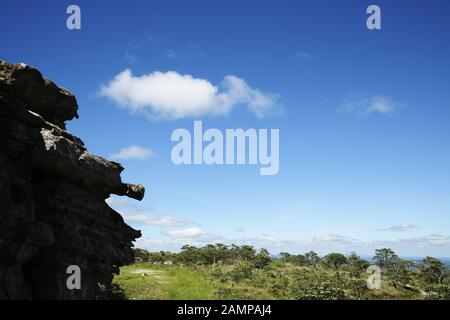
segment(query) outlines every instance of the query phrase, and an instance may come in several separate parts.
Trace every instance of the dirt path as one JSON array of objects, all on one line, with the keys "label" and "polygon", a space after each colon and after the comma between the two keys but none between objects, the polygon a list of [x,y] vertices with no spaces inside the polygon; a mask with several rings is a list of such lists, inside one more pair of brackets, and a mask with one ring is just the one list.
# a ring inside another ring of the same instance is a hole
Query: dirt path
[{"label": "dirt path", "polygon": [[168,281],[164,271],[159,270],[147,269],[138,269],[131,272],[131,273],[135,274],[139,274],[143,276],[152,276],[153,278],[161,283],[167,283]]}]

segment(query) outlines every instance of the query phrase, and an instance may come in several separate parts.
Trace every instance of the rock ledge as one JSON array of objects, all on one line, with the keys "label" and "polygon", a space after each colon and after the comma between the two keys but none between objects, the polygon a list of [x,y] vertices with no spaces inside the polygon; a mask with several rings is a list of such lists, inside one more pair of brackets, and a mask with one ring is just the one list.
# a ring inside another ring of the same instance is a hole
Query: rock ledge
[{"label": "rock ledge", "polygon": [[[77,117],[77,101],[73,94],[44,78],[38,70],[23,64],[12,64],[0,61],[0,284],[0,299],[101,299],[105,296],[104,290],[110,286],[114,273],[118,273],[119,267],[133,262],[132,242],[142,234],[125,224],[120,214],[109,207],[105,201],[111,194],[123,195],[139,200],[143,199],[145,188],[141,185],[122,183],[120,174],[124,168],[119,164],[89,153],[82,140],[66,131],[65,122]],[[68,290],[66,283],[69,276],[66,272],[69,265],[78,265],[81,270],[81,290]]]}]

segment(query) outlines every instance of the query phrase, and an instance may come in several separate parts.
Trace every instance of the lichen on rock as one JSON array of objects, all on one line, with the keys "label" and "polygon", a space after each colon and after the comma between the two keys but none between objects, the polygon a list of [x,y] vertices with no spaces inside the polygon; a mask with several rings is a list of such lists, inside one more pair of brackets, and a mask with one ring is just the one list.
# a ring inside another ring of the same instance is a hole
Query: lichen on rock
[{"label": "lichen on rock", "polygon": [[[120,164],[89,153],[82,140],[66,131],[65,122],[77,117],[78,104],[74,95],[43,77],[39,71],[23,64],[12,64],[0,61],[0,284],[0,299],[102,299],[101,289],[110,286],[114,273],[118,272],[120,266],[133,262],[132,241],[141,236],[140,232],[128,226],[120,214],[108,206],[105,201],[111,194],[124,195],[141,201],[145,191],[144,186],[123,183],[119,174],[124,170]],[[80,266],[82,283],[81,289],[69,290],[66,284],[68,276],[66,270],[71,265]]]}]

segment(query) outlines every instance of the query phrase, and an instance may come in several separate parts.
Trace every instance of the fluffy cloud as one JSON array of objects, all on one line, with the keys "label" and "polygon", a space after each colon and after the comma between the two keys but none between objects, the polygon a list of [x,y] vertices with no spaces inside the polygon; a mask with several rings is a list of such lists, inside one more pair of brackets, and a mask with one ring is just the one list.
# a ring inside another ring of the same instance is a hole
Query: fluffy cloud
[{"label": "fluffy cloud", "polygon": [[249,111],[255,114],[259,119],[281,110],[278,103],[278,95],[272,94],[266,94],[257,89],[251,88],[244,80],[232,75],[226,76],[219,88],[207,80],[194,77],[190,75],[183,75],[173,71],[165,72],[157,71],[143,76],[134,76],[131,70],[127,69],[120,73],[106,85],[100,87],[100,96],[106,97],[134,113],[141,113],[155,119],[176,119],[209,115],[221,116],[229,114],[233,108],[239,105],[246,105]]},{"label": "fluffy cloud", "polygon": [[386,97],[378,95],[371,96],[373,97],[354,96],[348,99],[341,104],[338,109],[339,112],[358,116],[363,117],[368,116],[372,114],[377,114],[386,115],[391,114],[401,109],[405,106],[403,103],[396,102],[389,97]]},{"label": "fluffy cloud", "polygon": [[136,145],[132,145],[132,146],[125,148],[122,149],[117,153],[112,154],[108,157],[113,160],[118,160],[137,159],[147,159],[153,156],[154,154],[152,150],[150,149],[141,147]]}]

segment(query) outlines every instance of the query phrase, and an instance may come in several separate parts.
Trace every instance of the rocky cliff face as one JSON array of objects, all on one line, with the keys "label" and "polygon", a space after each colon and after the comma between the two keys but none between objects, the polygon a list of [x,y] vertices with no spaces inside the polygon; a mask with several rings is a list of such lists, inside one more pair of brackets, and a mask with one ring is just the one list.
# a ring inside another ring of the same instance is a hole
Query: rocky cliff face
[{"label": "rocky cliff face", "polygon": [[[82,141],[65,130],[65,122],[78,117],[76,99],[71,93],[42,77],[40,71],[22,64],[9,64],[0,60],[0,264],[0,299],[101,299],[102,288],[110,286],[113,275],[119,267],[133,262],[132,241],[139,237],[141,233],[125,224],[121,216],[104,202],[111,194],[124,195],[141,200],[144,194],[144,186],[122,183],[120,174],[123,169],[121,165],[89,153]],[[68,290],[66,283],[68,278],[67,267],[77,265],[81,270],[81,290]]]}]

